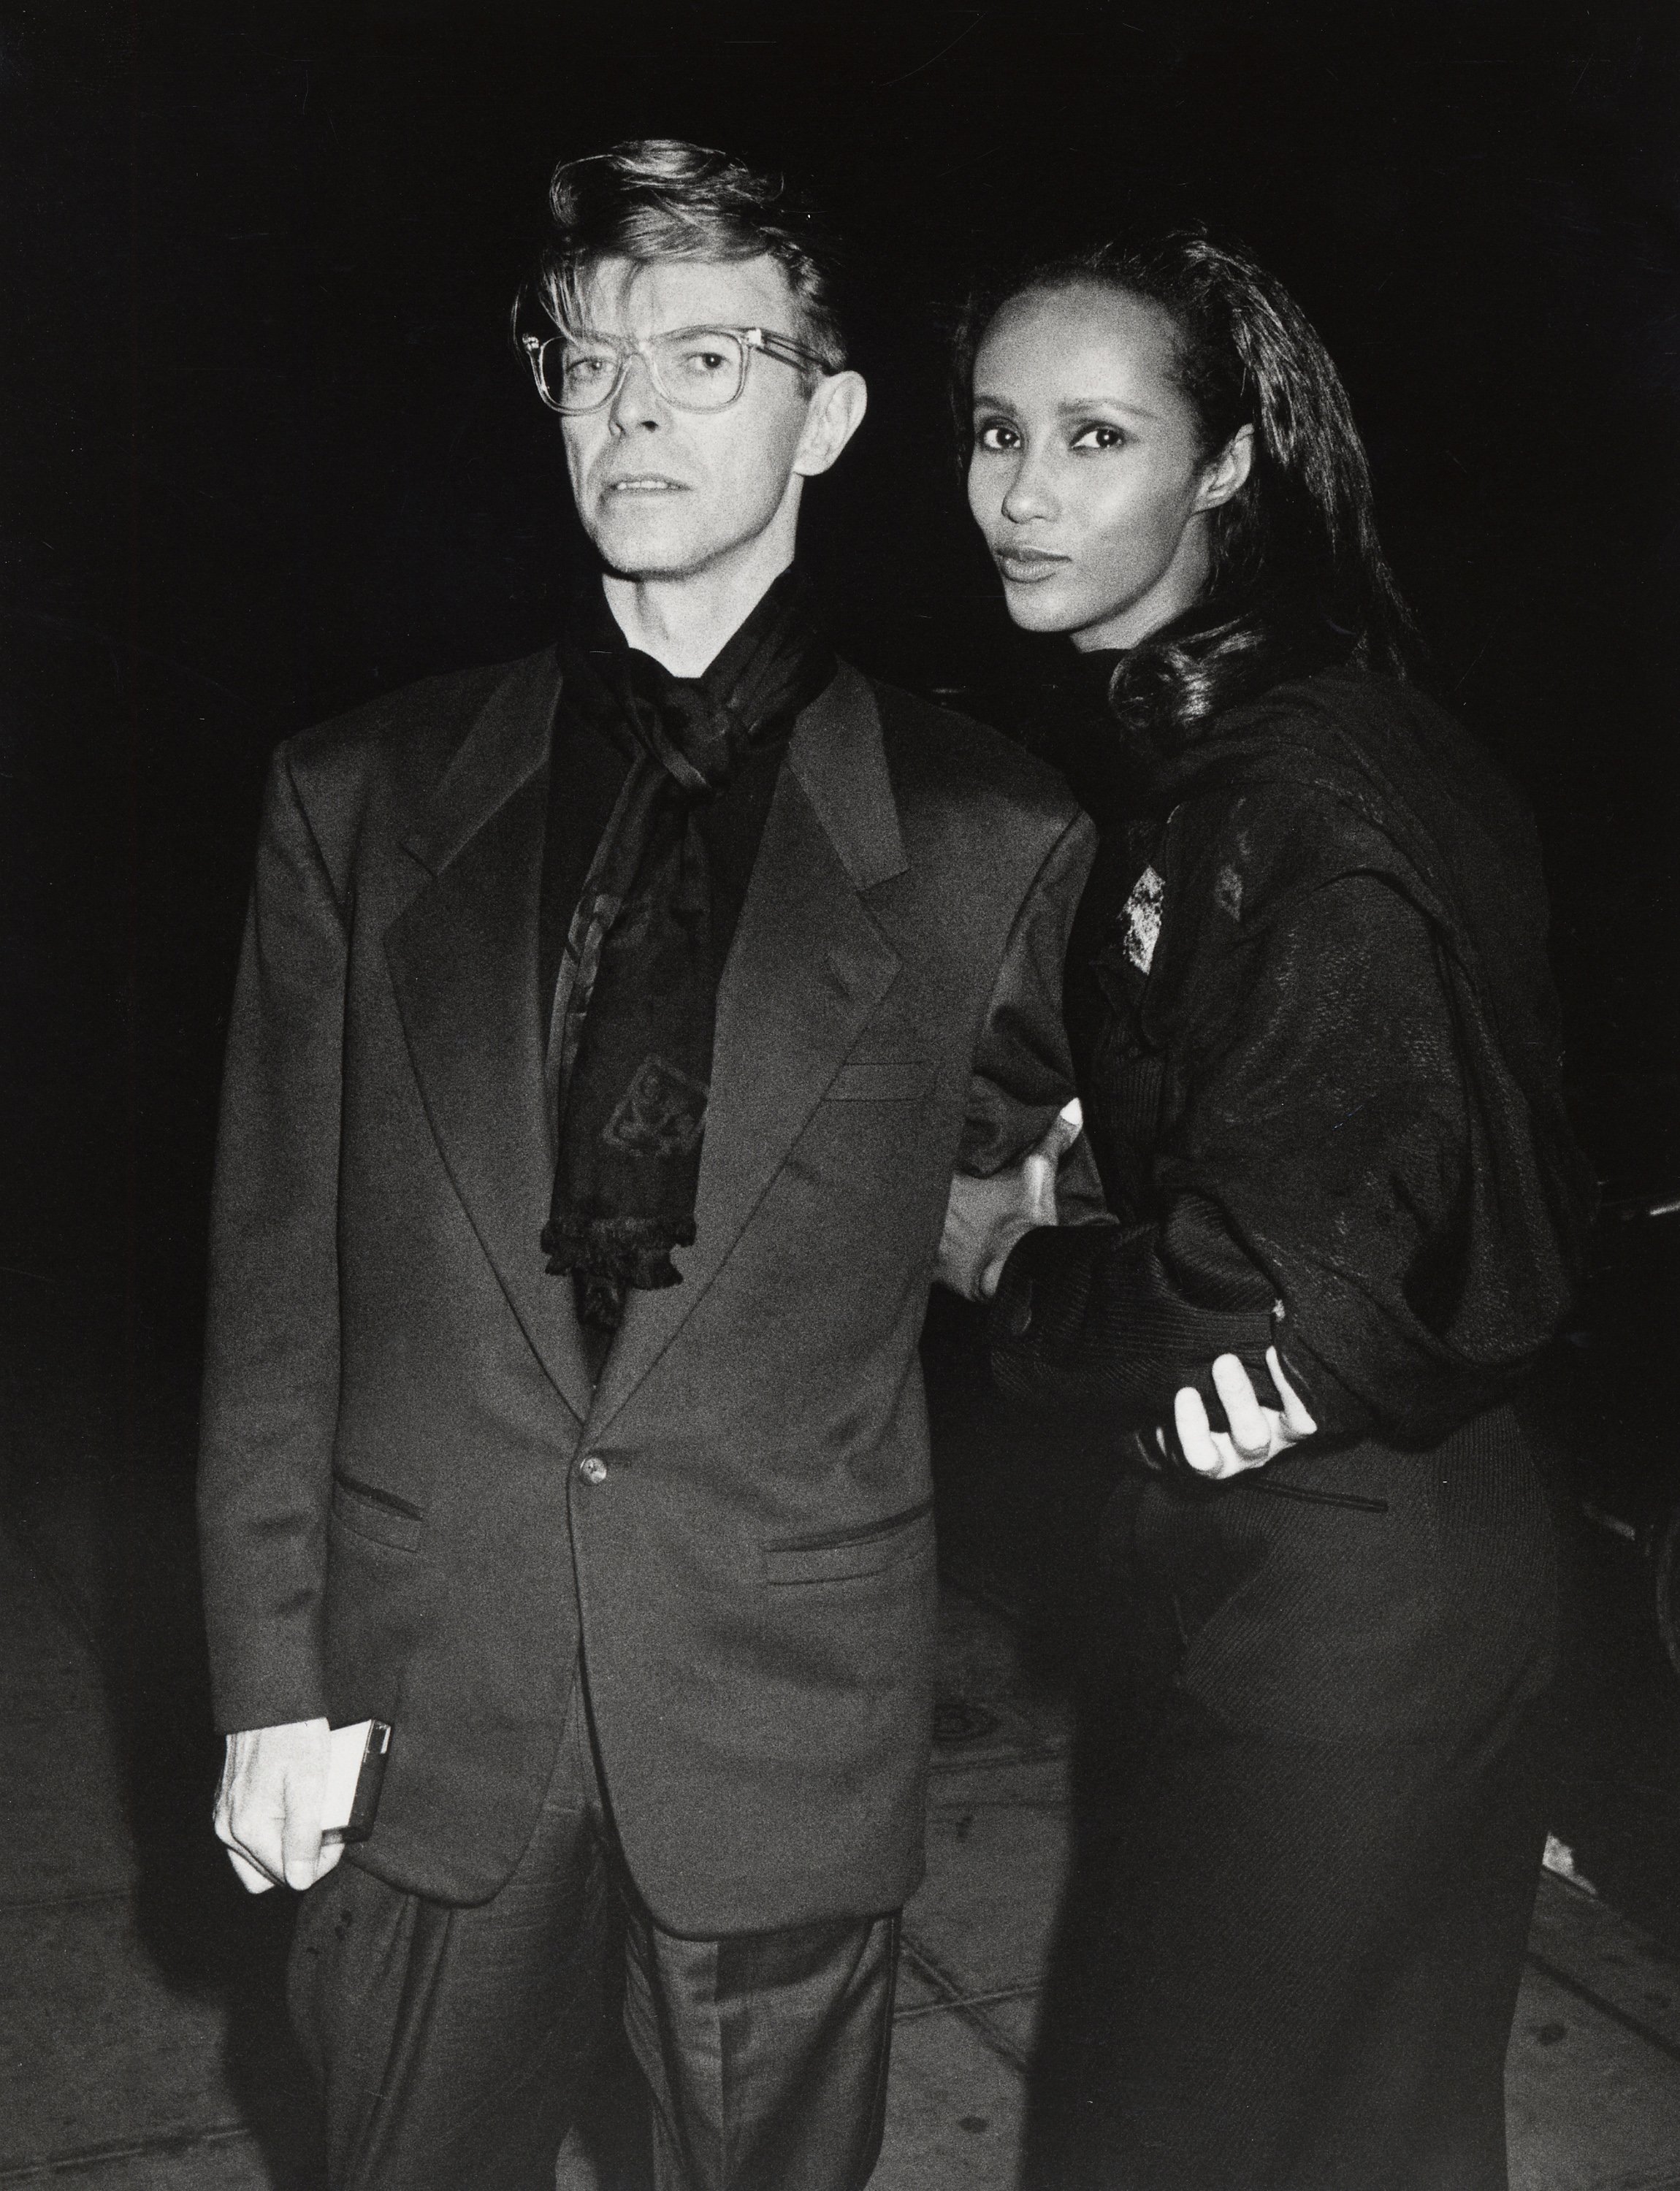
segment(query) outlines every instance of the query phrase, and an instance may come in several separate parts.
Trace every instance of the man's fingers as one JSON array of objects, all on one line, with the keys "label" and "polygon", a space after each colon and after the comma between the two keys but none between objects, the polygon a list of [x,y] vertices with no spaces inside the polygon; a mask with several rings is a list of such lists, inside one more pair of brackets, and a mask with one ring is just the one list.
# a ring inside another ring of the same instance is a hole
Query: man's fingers
[{"label": "man's fingers", "polygon": [[271,1869],[240,1837],[231,1820],[232,1789],[226,1778],[219,1795],[214,1818],[214,1830],[225,1848],[231,1864],[242,1885],[251,1893],[265,1892],[280,1882],[277,1865]]},{"label": "man's fingers", "polygon": [[230,1861],[241,1884],[248,1893],[258,1894],[270,1891],[277,1884],[276,1881],[260,1869],[237,1848],[229,1846],[227,1851]]},{"label": "man's fingers", "polygon": [[214,1818],[215,1832],[226,1847],[240,1881],[253,1893],[282,1881],[300,1891],[312,1884],[320,1873],[320,1830],[330,1744],[328,1724],[323,1717],[231,1734]]},{"label": "man's fingers", "polygon": [[240,1803],[237,1784],[219,1801],[214,1822],[215,1833],[225,1847],[236,1871],[252,1892],[264,1890],[252,1883],[253,1876],[266,1886],[280,1884],[284,1877],[280,1818],[257,1816],[248,1801]]},{"label": "man's fingers", "polygon": [[288,1886],[302,1892],[313,1884],[318,1874],[322,1850],[321,1832],[322,1788],[299,1787],[295,1778],[288,1783],[288,1799],[282,1835],[282,1871]]},{"label": "man's fingers", "polygon": [[1030,1152],[1024,1161],[1022,1169],[1023,1203],[1026,1214],[1034,1226],[1056,1226],[1057,1220],[1056,1188],[1057,1161],[1054,1155],[1047,1154],[1041,1148]]},{"label": "man's fingers", "polygon": [[1082,1106],[1076,1096],[1064,1106],[1040,1140],[1034,1152],[1044,1157],[1053,1168],[1078,1139],[1083,1130]]},{"label": "man's fingers", "polygon": [[1283,1372],[1276,1347],[1273,1346],[1267,1350],[1267,1363],[1274,1385],[1283,1402],[1282,1422],[1293,1442],[1316,1434],[1318,1426],[1315,1420]]}]

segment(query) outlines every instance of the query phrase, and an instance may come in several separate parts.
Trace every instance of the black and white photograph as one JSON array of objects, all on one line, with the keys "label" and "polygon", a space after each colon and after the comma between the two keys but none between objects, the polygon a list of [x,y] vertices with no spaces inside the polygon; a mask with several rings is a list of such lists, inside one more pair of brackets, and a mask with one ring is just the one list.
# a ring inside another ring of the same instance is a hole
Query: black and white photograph
[{"label": "black and white photograph", "polygon": [[14,0],[0,9],[0,2191],[1680,2191],[1680,14],[1660,0],[1067,0],[898,9],[662,0]]}]

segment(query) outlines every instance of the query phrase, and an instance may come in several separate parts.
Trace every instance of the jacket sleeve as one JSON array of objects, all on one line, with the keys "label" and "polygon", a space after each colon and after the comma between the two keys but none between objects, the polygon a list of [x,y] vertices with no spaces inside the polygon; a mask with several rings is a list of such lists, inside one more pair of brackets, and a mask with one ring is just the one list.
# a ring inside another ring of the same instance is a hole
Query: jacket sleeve
[{"label": "jacket sleeve", "polygon": [[1452,1371],[1432,1329],[1453,1289],[1455,1243],[1461,1233],[1470,1132],[1453,1015],[1428,922],[1389,882],[1356,873],[1300,894],[1251,936],[1238,930],[1201,948],[1202,972],[1176,1063],[1187,1094],[1154,1164],[1154,1221],[1091,1234],[1039,1231],[1022,1240],[1007,1263],[990,1319],[995,1369],[1005,1390],[1051,1403],[1101,1403],[1122,1428],[1169,1420],[1175,1391],[1191,1384],[1211,1397],[1210,1362],[1225,1351],[1242,1357],[1263,1397],[1273,1397],[1262,1357],[1272,1342],[1326,1436],[1416,1433],[1415,1403],[1433,1418]]},{"label": "jacket sleeve", "polygon": [[[1017,1160],[1040,1139],[1075,1089],[1062,1004],[1063,969],[1071,929],[1095,853],[1096,833],[1088,818],[1080,814],[1063,831],[1041,867],[1013,925],[978,1038],[960,1158],[960,1169],[984,1177]],[[1102,1192],[1087,1142],[1082,1139],[1064,1156],[1058,1179],[1058,1205],[1063,1225],[1104,1216]]]},{"label": "jacket sleeve", "polygon": [[201,1541],[216,1725],[226,1732],[314,1717],[326,1710],[320,1623],[339,1366],[336,1215],[347,925],[282,748],[269,779],[227,1047],[214,1181],[199,1494]]}]

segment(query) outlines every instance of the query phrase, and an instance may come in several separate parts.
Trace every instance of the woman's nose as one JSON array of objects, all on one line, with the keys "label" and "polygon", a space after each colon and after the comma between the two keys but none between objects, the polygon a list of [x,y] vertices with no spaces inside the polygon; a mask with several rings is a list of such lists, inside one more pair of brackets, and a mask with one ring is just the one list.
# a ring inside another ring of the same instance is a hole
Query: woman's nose
[{"label": "woman's nose", "polygon": [[609,424],[615,431],[624,434],[637,428],[656,427],[663,421],[663,403],[647,358],[634,351],[627,357],[609,407]]},{"label": "woman's nose", "polygon": [[1023,454],[1014,470],[1002,499],[1001,509],[1006,518],[1017,523],[1054,515],[1056,506],[1055,496],[1042,461],[1034,455]]}]

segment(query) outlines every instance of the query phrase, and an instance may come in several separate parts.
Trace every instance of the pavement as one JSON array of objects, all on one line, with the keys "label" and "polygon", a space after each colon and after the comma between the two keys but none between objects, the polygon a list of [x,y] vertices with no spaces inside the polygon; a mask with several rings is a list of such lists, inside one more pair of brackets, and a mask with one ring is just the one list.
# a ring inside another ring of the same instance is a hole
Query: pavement
[{"label": "pavement", "polygon": [[[145,1798],[150,1720],[125,1721],[75,1600],[11,1536],[0,1540],[0,2187],[49,2185],[64,2191],[306,2191],[318,2181],[306,2091],[284,2030],[279,1986],[286,1916],[279,1894],[248,1901],[224,1875],[208,1833],[208,1779],[163,1831]],[[887,2132],[874,2191],[1005,2191],[1015,2182],[1024,2066],[1066,1854],[1070,1721],[1065,1699],[1025,1666],[1012,1621],[976,1596],[948,1586],[943,1596],[940,1733],[928,1803],[928,1879],[907,1910]],[[1680,2191],[1680,1964],[1581,1886],[1545,1873],[1506,2071],[1513,2191]],[[581,2150],[561,2156],[560,2191],[609,2191]]]}]

